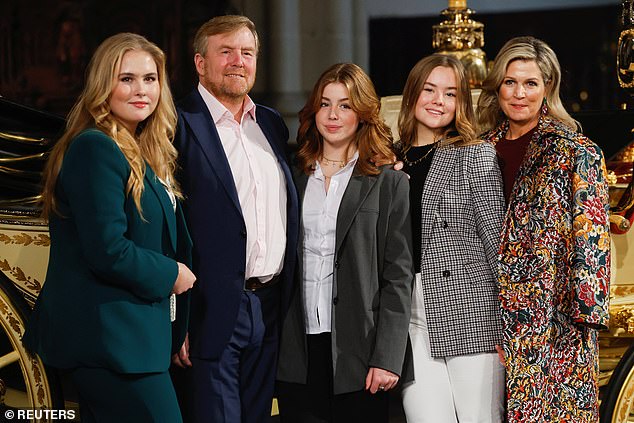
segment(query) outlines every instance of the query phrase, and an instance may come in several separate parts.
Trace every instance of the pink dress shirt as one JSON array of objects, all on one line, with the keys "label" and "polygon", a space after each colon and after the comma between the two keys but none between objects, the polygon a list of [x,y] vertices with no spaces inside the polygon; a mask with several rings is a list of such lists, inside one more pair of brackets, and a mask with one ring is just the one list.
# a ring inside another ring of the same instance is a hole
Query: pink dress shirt
[{"label": "pink dress shirt", "polygon": [[280,273],[283,264],[286,242],[286,206],[287,198],[286,183],[282,170],[272,149],[256,120],[256,106],[248,96],[245,98],[241,122],[237,122],[232,113],[199,83],[198,89],[213,118],[232,173],[246,227],[247,241],[245,279],[257,277],[263,282],[267,282]]}]

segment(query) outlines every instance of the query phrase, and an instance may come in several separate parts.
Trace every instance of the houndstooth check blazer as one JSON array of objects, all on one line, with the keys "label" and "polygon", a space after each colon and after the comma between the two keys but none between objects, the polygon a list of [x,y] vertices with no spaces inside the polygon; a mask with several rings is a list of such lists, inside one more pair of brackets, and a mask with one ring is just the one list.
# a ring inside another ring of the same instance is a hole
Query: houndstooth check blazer
[{"label": "houndstooth check blazer", "polygon": [[422,194],[422,211],[421,274],[432,357],[444,357],[494,351],[494,345],[502,343],[502,326],[496,274],[497,270],[497,254],[505,207],[501,175],[494,147],[488,143],[457,147],[451,146],[441,147],[435,152]]}]

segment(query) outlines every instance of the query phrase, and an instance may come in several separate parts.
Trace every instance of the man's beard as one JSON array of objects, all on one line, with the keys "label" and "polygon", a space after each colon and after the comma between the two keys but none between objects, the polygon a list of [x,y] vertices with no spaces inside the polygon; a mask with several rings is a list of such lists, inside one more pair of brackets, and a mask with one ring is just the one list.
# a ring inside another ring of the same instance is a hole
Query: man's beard
[{"label": "man's beard", "polygon": [[212,88],[218,97],[221,97],[233,99],[239,99],[244,97],[249,92],[253,85],[250,86],[247,80],[245,78],[244,83],[235,84],[237,83],[226,83],[224,82],[218,85],[212,85]]}]

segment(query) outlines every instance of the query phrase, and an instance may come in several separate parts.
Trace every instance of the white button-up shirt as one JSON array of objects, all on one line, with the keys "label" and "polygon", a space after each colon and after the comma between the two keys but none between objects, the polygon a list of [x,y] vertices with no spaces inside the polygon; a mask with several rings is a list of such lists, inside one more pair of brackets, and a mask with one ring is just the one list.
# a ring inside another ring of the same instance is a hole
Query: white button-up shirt
[{"label": "white button-up shirt", "polygon": [[264,283],[281,272],[286,244],[286,227],[287,217],[286,206],[287,198],[286,183],[282,170],[272,149],[256,120],[256,106],[248,96],[245,99],[241,122],[237,122],[232,113],[199,83],[198,89],[211,114],[220,138],[225,153],[229,163],[246,227],[247,241],[245,278],[258,277]]},{"label": "white button-up shirt", "polygon": [[334,265],[335,257],[337,216],[341,202],[358,158],[358,152],[344,167],[331,177],[327,193],[325,189],[325,179],[321,166],[317,162],[315,171],[309,176],[303,200],[302,221],[304,235],[303,244],[303,280],[306,330],[306,334],[316,334],[331,331],[332,292],[334,277]]}]

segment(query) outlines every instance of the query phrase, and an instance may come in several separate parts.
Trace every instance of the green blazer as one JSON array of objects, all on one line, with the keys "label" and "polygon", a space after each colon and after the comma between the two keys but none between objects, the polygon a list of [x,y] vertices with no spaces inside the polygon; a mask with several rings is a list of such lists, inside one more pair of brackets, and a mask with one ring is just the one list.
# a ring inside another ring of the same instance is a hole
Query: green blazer
[{"label": "green blazer", "polygon": [[178,273],[177,261],[191,265],[191,241],[185,225],[180,205],[174,210],[167,193],[150,167],[147,165],[141,202],[143,217],[139,214],[132,198],[125,194],[130,168],[123,154],[114,141],[99,130],[89,129],[78,135],[72,142],[65,155],[56,188],[56,203],[59,213],[50,217],[51,248],[46,279],[23,338],[26,347],[39,355],[46,364],[57,368],[100,367],[123,373],[163,372],[169,368],[171,352],[182,344],[187,323],[188,297],[181,295],[177,307],[177,324],[173,341],[169,312],[169,296]]}]

